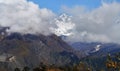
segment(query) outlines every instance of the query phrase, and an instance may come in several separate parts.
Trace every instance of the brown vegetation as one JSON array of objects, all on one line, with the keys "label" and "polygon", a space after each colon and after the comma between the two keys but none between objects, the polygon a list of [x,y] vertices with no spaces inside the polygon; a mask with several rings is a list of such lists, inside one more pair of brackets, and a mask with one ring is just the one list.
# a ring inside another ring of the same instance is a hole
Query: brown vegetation
[{"label": "brown vegetation", "polygon": [[[70,66],[58,67],[54,65],[46,65],[42,63],[40,63],[40,65],[32,70],[33,71],[95,71],[93,69],[95,68],[89,65],[85,62],[80,62],[80,63],[72,65],[73,66]],[[100,69],[97,71],[120,71],[120,61],[119,60],[115,60],[115,59],[119,59],[119,57],[118,56],[114,56],[114,60],[110,55],[108,55],[106,61],[105,62],[107,63],[103,63],[106,65],[105,69]],[[22,71],[28,71],[31,69],[28,67],[24,67]],[[20,69],[16,68],[18,69],[13,70],[16,71],[20,71]]]}]

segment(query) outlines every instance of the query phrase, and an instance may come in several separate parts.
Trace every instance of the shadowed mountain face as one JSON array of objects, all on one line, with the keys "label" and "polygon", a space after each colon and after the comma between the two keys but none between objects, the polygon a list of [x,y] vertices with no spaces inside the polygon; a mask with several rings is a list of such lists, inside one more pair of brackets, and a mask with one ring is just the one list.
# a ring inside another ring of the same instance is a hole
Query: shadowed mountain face
[{"label": "shadowed mountain face", "polygon": [[6,36],[2,35],[0,36],[3,37],[0,42],[0,55],[5,54],[10,54],[16,57],[16,59],[13,64],[14,65],[16,65],[20,67],[25,66],[34,67],[38,66],[42,61],[45,64],[49,65],[54,64],[57,66],[61,66],[65,65],[72,64],[79,61],[78,53],[74,51],[74,49],[72,48],[67,44],[60,38],[53,34],[48,36],[43,35],[39,34],[41,35],[34,35],[30,34],[22,35],[18,33],[13,33],[11,34]]}]

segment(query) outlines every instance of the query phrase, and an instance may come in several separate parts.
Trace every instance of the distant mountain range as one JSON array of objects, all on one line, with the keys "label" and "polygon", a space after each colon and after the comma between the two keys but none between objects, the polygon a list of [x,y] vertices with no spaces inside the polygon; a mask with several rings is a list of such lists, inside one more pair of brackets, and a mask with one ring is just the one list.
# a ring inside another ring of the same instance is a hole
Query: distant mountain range
[{"label": "distant mountain range", "polygon": [[75,48],[75,50],[82,52],[87,56],[93,56],[91,55],[98,56],[105,56],[109,54],[113,54],[119,52],[120,52],[120,45],[115,43],[107,43],[93,42],[89,43],[83,42],[77,42],[70,45],[74,48]]}]

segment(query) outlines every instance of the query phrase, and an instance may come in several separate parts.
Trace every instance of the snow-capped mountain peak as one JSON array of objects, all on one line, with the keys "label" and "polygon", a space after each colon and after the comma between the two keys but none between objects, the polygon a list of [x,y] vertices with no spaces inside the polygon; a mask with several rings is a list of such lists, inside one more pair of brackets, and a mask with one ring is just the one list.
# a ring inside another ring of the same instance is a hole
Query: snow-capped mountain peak
[{"label": "snow-capped mountain peak", "polygon": [[57,27],[52,27],[49,29],[53,31],[52,32],[59,36],[64,35],[65,36],[69,36],[73,34],[73,32],[72,31],[75,26],[75,25],[71,20],[71,16],[65,15],[67,14],[64,14],[60,15],[57,19],[56,17],[54,21]]}]

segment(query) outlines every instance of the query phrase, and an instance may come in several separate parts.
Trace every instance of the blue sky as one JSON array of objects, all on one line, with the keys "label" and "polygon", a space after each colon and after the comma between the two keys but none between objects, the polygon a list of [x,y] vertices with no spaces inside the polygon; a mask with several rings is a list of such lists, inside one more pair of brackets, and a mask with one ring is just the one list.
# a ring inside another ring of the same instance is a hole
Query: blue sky
[{"label": "blue sky", "polygon": [[37,4],[42,8],[47,8],[53,11],[54,12],[59,12],[62,6],[73,7],[77,5],[80,6],[84,6],[88,9],[90,9],[90,10],[98,7],[102,5],[101,4],[102,1],[109,2],[115,1],[120,2],[120,0],[29,0],[35,2]]}]

